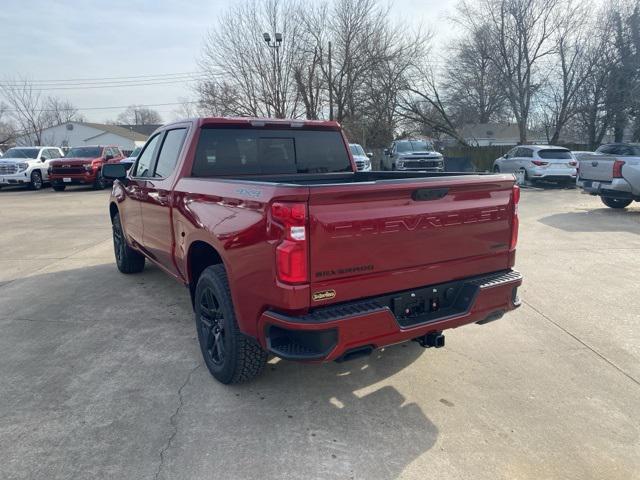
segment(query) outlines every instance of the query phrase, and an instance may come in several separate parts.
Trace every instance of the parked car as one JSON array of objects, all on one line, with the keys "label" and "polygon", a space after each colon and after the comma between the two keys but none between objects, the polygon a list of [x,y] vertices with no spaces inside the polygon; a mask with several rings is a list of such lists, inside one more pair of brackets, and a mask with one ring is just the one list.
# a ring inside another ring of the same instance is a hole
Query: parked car
[{"label": "parked car", "polygon": [[594,155],[580,158],[579,173],[577,184],[585,193],[599,196],[604,204],[611,208],[625,208],[634,201],[640,201],[640,144],[604,144],[597,149]]},{"label": "parked car", "polygon": [[137,147],[132,151],[131,151],[130,155],[120,160],[120,163],[125,165],[127,170],[132,166],[141,150],[142,147]]},{"label": "parked car", "polygon": [[64,191],[67,185],[80,184],[91,185],[96,189],[104,189],[108,183],[102,175],[102,169],[105,164],[110,163],[117,163],[124,157],[117,146],[81,146],[71,148],[63,159],[51,162],[49,174],[54,191]]},{"label": "parked car", "polygon": [[33,190],[38,190],[42,188],[45,183],[49,181],[48,169],[52,160],[59,158],[63,156],[62,150],[56,147],[41,146],[39,147],[19,147],[9,148],[0,161],[0,186],[5,185],[24,185]]},{"label": "parked car", "polygon": [[567,182],[575,183],[578,163],[571,151],[563,147],[547,145],[527,145],[515,147],[503,156],[494,161],[493,169],[494,173],[522,173],[526,182],[535,182],[541,180],[555,182]]},{"label": "parked car", "polygon": [[263,369],[269,353],[285,359],[314,362],[344,360],[367,354],[380,347],[414,339],[426,348],[444,346],[443,330],[471,323],[489,323],[521,305],[517,290],[523,279],[513,268],[518,230],[517,205],[520,193],[512,175],[456,174],[444,175],[425,172],[373,172],[365,177],[357,175],[343,134],[337,122],[291,120],[210,118],[189,120],[164,126],[149,139],[133,168],[126,172],[123,164],[104,165],[104,177],[115,180],[109,205],[117,269],[128,274],[143,271],[146,258],[190,289],[200,347],[209,371],[223,384],[249,380]]},{"label": "parked car", "polygon": [[349,144],[350,150],[355,162],[358,171],[372,171],[371,161],[372,153],[365,153],[365,152],[361,145],[353,143]]},{"label": "parked car", "polygon": [[413,139],[402,140],[394,141],[388,149],[385,149],[381,164],[382,170],[412,170],[444,172],[444,160],[443,155],[436,151],[432,143],[424,140]]}]

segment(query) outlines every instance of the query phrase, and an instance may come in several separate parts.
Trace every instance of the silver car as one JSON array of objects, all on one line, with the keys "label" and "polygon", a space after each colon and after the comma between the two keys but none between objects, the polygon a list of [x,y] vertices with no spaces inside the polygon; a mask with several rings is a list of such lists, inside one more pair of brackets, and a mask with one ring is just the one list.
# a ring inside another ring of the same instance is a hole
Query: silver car
[{"label": "silver car", "polygon": [[349,145],[351,153],[354,159],[358,171],[371,171],[372,169],[371,161],[372,153],[366,153],[361,145],[353,143],[350,143]]},{"label": "silver car", "polygon": [[524,175],[524,180],[530,182],[541,180],[556,182],[575,182],[577,174],[577,161],[570,150],[563,147],[544,145],[527,145],[515,147],[506,154],[494,161],[493,171],[497,173],[520,173]]}]

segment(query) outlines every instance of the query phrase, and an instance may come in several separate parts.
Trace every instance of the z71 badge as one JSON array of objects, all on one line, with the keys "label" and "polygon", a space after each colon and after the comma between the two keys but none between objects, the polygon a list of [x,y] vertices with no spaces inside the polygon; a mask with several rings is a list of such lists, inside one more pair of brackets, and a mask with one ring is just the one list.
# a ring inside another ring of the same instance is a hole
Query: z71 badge
[{"label": "z71 badge", "polygon": [[336,294],[335,290],[324,290],[326,291],[322,291],[313,293],[312,298],[314,301],[318,301],[330,299],[335,298]]}]

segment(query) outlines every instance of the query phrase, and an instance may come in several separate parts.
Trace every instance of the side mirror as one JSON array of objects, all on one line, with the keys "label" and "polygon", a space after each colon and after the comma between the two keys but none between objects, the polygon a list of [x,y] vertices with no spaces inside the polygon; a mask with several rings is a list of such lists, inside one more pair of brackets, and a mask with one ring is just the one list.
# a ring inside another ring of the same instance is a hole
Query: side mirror
[{"label": "side mirror", "polygon": [[367,151],[366,156],[371,159],[374,156],[372,152],[368,152]]},{"label": "side mirror", "polygon": [[386,156],[390,155],[390,150],[386,148],[384,150],[384,155],[388,155]]},{"label": "side mirror", "polygon": [[40,156],[39,159],[41,162],[45,162],[47,160],[44,156]]},{"label": "side mirror", "polygon": [[104,157],[105,161],[108,161],[113,159],[114,157],[113,155],[109,154]]},{"label": "side mirror", "polygon": [[102,175],[104,179],[111,180],[122,180],[126,179],[127,173],[126,165],[118,163],[113,164],[109,164],[103,165],[102,170]]}]

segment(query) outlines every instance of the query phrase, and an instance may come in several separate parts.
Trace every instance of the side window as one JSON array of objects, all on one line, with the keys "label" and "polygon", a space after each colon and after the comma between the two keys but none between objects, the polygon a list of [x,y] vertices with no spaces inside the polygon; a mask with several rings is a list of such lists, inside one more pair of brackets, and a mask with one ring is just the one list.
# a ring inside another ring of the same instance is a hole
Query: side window
[{"label": "side window", "polygon": [[597,153],[608,154],[613,154],[615,149],[615,146],[613,145],[603,145],[596,150]]},{"label": "side window", "polygon": [[164,178],[168,177],[173,171],[177,162],[186,134],[186,129],[182,128],[167,131],[159,153],[154,175],[155,177]]},{"label": "side window", "polygon": [[135,166],[135,170],[132,175],[134,177],[146,177],[151,176],[151,168],[157,146],[162,135],[158,134],[149,140],[138,158]]},{"label": "side window", "polygon": [[526,158],[532,158],[533,156],[533,152],[531,149],[527,148],[520,148],[521,152],[520,156]]},{"label": "side window", "polygon": [[50,154],[50,158],[55,159],[59,158],[61,157],[60,152],[56,149],[51,149],[49,150]]},{"label": "side window", "polygon": [[633,155],[632,149],[628,146],[624,145],[619,147],[619,150],[617,154],[623,156],[629,156]]},{"label": "side window", "polygon": [[514,148],[509,154],[509,158],[516,158],[521,156],[521,153],[522,149],[520,148]]},{"label": "side window", "polygon": [[50,156],[49,149],[43,149],[40,154],[40,158],[47,160],[51,159],[52,157]]}]

